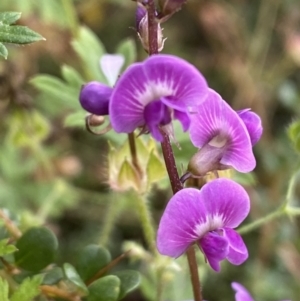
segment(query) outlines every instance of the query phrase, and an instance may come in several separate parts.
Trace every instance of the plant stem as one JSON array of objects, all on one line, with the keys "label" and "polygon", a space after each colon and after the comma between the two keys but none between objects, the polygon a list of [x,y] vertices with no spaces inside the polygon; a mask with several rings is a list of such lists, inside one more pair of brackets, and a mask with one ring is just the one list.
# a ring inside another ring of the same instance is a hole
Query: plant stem
[{"label": "plant stem", "polygon": [[139,164],[137,154],[136,146],[135,141],[135,137],[133,132],[128,134],[128,140],[130,149],[131,159],[132,164],[135,168],[139,174],[141,176],[142,176],[142,172],[140,167]]},{"label": "plant stem", "polygon": [[21,231],[17,228],[17,227],[6,215],[3,211],[4,210],[0,210],[0,220],[1,218],[4,222],[4,224],[9,233],[16,239],[19,239],[22,235]]},{"label": "plant stem", "polygon": [[151,215],[148,208],[147,204],[147,200],[143,196],[139,195],[136,204],[141,222],[146,241],[149,248],[152,254],[155,256],[157,255],[157,251],[155,243],[155,233]]},{"label": "plant stem", "polygon": [[148,36],[149,46],[149,55],[159,54],[158,53],[158,42],[157,38],[158,28],[158,24],[156,20],[156,13],[155,4],[154,0],[149,0],[148,3],[148,30],[149,38]]},{"label": "plant stem", "polygon": [[[164,139],[161,145],[164,159],[171,184],[172,190],[174,194],[183,188],[182,184],[179,177],[173,152],[168,135],[162,132]],[[157,35],[158,25],[156,19],[156,15],[155,4],[154,0],[149,0],[147,8],[148,12],[148,16],[149,50],[149,55],[158,54],[158,46]],[[189,248],[186,252],[190,270],[191,279],[194,295],[194,301],[202,301],[201,288],[196,259],[195,253],[193,248]]]},{"label": "plant stem", "polygon": [[251,223],[240,228],[238,231],[239,234],[244,234],[249,232],[255,229],[268,222],[286,214],[285,207],[281,206],[273,212]]},{"label": "plant stem", "polygon": [[103,246],[107,246],[109,242],[109,239],[116,221],[119,215],[123,208],[123,202],[118,201],[119,197],[116,193],[115,198],[114,196],[108,200],[109,202],[108,208],[106,211],[105,218],[103,224],[103,230],[102,228],[99,244]]},{"label": "plant stem", "polygon": [[244,234],[249,232],[255,229],[268,222],[286,214],[295,215],[299,215],[300,213],[300,208],[298,208],[290,207],[289,205],[293,200],[294,191],[295,187],[296,181],[299,171],[297,170],[290,178],[285,199],[281,206],[274,211],[267,215],[251,223],[240,228],[238,231],[240,234]]}]

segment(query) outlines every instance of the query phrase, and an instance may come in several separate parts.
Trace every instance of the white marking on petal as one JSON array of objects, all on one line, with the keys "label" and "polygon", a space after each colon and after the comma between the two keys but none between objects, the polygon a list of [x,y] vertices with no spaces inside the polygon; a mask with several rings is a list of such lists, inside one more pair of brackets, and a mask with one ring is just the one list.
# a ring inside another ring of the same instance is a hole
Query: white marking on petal
[{"label": "white marking on petal", "polygon": [[218,135],[214,137],[208,142],[209,145],[217,148],[221,148],[226,145],[227,141],[227,138],[223,135]]},{"label": "white marking on petal", "polygon": [[124,64],[125,60],[124,56],[120,54],[105,54],[101,57],[100,62],[100,66],[110,86],[114,86],[120,73],[121,69]]},{"label": "white marking on petal", "polygon": [[207,233],[214,230],[218,229],[222,227],[224,223],[223,220],[223,216],[221,215],[215,215],[213,216],[208,216],[205,222],[204,223],[200,223],[197,225],[195,227],[194,231],[197,236],[199,239],[201,238]]},{"label": "white marking on petal", "polygon": [[161,98],[161,97],[174,95],[176,92],[174,88],[172,87],[174,86],[172,82],[157,82],[149,81],[148,83],[147,81],[141,91],[135,91],[134,98],[138,99],[142,105],[146,106],[149,103],[154,100],[157,100]]}]

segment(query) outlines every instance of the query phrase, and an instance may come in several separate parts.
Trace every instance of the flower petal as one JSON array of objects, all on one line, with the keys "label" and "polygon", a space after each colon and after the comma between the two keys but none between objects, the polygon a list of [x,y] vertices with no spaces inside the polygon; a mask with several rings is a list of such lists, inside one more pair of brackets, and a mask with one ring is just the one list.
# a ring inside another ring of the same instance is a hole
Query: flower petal
[{"label": "flower petal", "polygon": [[206,223],[206,211],[200,196],[200,191],[193,188],[186,188],[176,193],[169,202],[164,212],[160,221],[157,236],[157,246],[158,250],[161,254],[176,258],[185,252],[186,250],[191,244],[199,239],[195,229],[199,224]]},{"label": "flower petal", "polygon": [[112,88],[105,85],[101,83],[96,81],[92,81],[83,86],[80,92],[80,94],[79,98],[81,106],[88,112],[97,115],[107,115],[109,111],[109,102],[112,92]]},{"label": "flower petal", "polygon": [[157,101],[153,101],[146,106],[144,112],[144,118],[149,130],[154,138],[158,141],[163,141],[163,137],[159,129],[159,125],[165,125],[170,123],[171,122],[171,118],[170,113],[168,109],[160,100],[155,100]]},{"label": "flower petal", "polygon": [[254,301],[254,300],[250,294],[245,288],[245,287],[240,284],[236,282],[232,282],[231,284],[232,288],[236,291],[235,297],[235,301]]},{"label": "flower petal", "polygon": [[250,210],[250,202],[248,194],[242,186],[231,180],[224,178],[219,178],[204,185],[200,191],[202,202],[203,202],[208,214],[210,215],[210,219],[216,223],[219,218],[221,220],[221,224],[211,226],[210,230],[213,230],[224,227],[233,228],[237,227],[246,217]]},{"label": "flower petal", "polygon": [[187,113],[176,110],[174,110],[174,119],[180,120],[179,121],[181,124],[184,132],[188,130],[190,125],[190,119],[188,114]]},{"label": "flower petal", "polygon": [[207,259],[207,260],[212,268],[216,271],[220,271],[220,261],[224,260],[226,257],[229,251],[229,247],[227,239],[219,235],[218,233],[214,232],[210,232],[202,238],[199,243],[200,246]]},{"label": "flower petal", "polygon": [[105,54],[101,57],[100,62],[100,66],[110,86],[113,86],[116,82],[119,75],[121,71],[122,66],[124,65],[125,59],[123,55],[119,54]]},{"label": "flower petal", "polygon": [[245,109],[237,112],[240,118],[241,118],[245,125],[248,131],[251,141],[252,145],[255,145],[259,140],[261,136],[263,131],[262,124],[260,117],[249,109]]},{"label": "flower petal", "polygon": [[143,116],[144,107],[152,101],[168,97],[168,102],[172,103],[173,107],[179,107],[181,111],[187,111],[189,106],[194,106],[202,102],[206,96],[208,90],[206,82],[204,78],[195,67],[183,60],[174,56],[168,55],[156,55],[150,57],[142,63],[132,64],[123,74],[117,82],[112,95],[109,108],[112,126],[116,132],[123,132],[128,133],[145,124],[144,115]]},{"label": "flower petal", "polygon": [[229,245],[229,252],[227,256],[227,260],[231,263],[235,265],[239,265],[243,263],[248,257],[248,251],[246,246],[241,236],[235,231],[229,228],[225,228],[223,229],[224,233],[224,237],[228,239]]},{"label": "flower petal", "polygon": [[210,90],[205,102],[198,107],[197,114],[191,114],[190,138],[193,144],[197,147],[202,147],[209,142],[216,136],[223,136],[227,138],[228,142],[228,146],[220,162],[222,164],[231,166],[241,172],[248,172],[254,169],[256,162],[252,151],[252,147],[249,135],[245,125],[234,110],[214,91]]}]

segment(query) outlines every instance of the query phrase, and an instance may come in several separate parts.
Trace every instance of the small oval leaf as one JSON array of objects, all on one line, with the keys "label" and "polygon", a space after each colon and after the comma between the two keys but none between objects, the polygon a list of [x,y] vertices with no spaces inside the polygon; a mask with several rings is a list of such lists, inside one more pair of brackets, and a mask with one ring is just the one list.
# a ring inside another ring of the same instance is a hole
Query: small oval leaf
[{"label": "small oval leaf", "polygon": [[88,289],[89,289],[89,294],[87,298],[87,301],[117,301],[120,291],[120,284],[121,282],[119,278],[115,276],[111,275],[104,277],[97,280],[90,285]]},{"label": "small oval leaf", "polygon": [[36,227],[30,229],[22,235],[22,237],[17,241],[16,246],[19,251],[14,253],[16,265],[24,269],[29,271],[33,271],[37,272],[44,268],[48,265],[53,262],[57,251],[58,245],[57,239],[53,233],[48,229],[44,227]]},{"label": "small oval leaf", "polygon": [[71,264],[67,263],[66,262],[63,266],[64,272],[66,277],[71,283],[75,285],[78,290],[79,291],[85,295],[86,294],[88,294],[88,290],[86,286],[76,270]]},{"label": "small oval leaf", "polygon": [[128,293],[132,291],[138,287],[141,281],[141,277],[139,273],[137,271],[131,270],[122,270],[124,271],[119,271],[114,273],[114,275],[118,277],[121,280],[120,291],[118,299],[119,300],[126,296]]},{"label": "small oval leaf", "polygon": [[88,281],[90,279],[100,270],[108,264],[111,260],[111,256],[108,250],[103,247],[93,244],[85,247],[79,254],[76,266],[78,272],[81,277],[84,281]]}]

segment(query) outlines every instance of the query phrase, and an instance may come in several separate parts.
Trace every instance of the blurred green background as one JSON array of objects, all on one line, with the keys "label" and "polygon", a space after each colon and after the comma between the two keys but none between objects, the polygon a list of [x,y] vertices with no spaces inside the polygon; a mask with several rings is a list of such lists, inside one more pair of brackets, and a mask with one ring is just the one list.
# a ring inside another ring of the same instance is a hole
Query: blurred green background
[{"label": "blurred green background", "polygon": [[[107,183],[107,156],[108,146],[106,136],[97,137],[90,134],[81,126],[84,114],[82,110],[78,123],[65,124],[65,118],[80,108],[77,99],[80,87],[66,87],[61,67],[67,65],[84,74],[82,61],[71,45],[80,24],[87,26],[97,35],[109,53],[113,53],[122,39],[130,37],[137,43],[137,60],[142,60],[147,56],[139,43],[135,29],[135,2],[125,0],[1,0],[0,11],[18,11],[23,13],[19,23],[27,26],[44,36],[47,40],[23,47],[9,46],[9,60],[0,59],[0,206],[7,209],[15,217],[20,216],[19,224],[21,229],[43,222],[57,234],[60,244],[60,255],[56,262],[73,262],[79,249],[90,243],[99,243],[106,221],[106,213],[109,206],[119,208],[114,217],[114,227],[109,239],[108,246],[114,257],[122,252],[122,242],[130,240],[145,244],[135,207],[127,195],[122,197],[111,192]],[[252,205],[248,222],[258,219],[278,207],[284,200],[289,179],[297,166],[299,156],[288,139],[287,128],[294,121],[299,119],[300,105],[300,0],[240,0],[216,1],[188,0],[186,5],[168,21],[163,24],[164,34],[167,38],[163,52],[181,56],[195,65],[205,76],[210,86],[223,96],[236,110],[250,107],[262,117],[264,128],[263,137],[254,150],[257,158],[257,167],[251,178],[241,177],[245,184],[251,197]],[[280,218],[244,236],[250,255],[249,259],[241,268],[224,263],[220,274],[206,269],[202,281],[204,298],[211,301],[234,300],[230,283],[235,280],[246,286],[256,299],[269,301],[285,299],[300,300],[300,219]],[[157,224],[171,192],[166,183],[153,188],[150,204]],[[181,171],[195,150],[191,147],[186,133],[178,138],[183,150],[175,149],[178,165]],[[40,74],[51,75],[63,80],[44,91],[33,79]],[[137,291],[127,296],[126,300],[148,300],[144,293]],[[143,272],[143,265],[124,260],[121,265],[139,269]],[[178,298],[187,298],[182,287],[177,284]],[[300,188],[296,186],[294,201],[299,205]],[[115,143],[119,140],[119,136],[110,133],[110,137]],[[182,284],[179,271],[174,281]],[[82,76],[86,81],[93,79]]]}]

